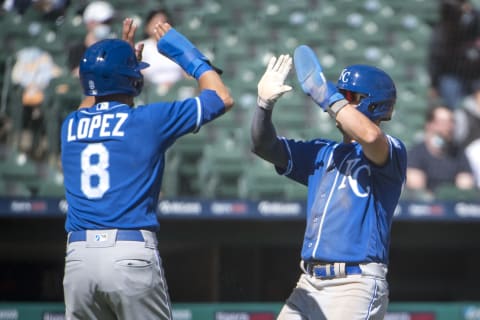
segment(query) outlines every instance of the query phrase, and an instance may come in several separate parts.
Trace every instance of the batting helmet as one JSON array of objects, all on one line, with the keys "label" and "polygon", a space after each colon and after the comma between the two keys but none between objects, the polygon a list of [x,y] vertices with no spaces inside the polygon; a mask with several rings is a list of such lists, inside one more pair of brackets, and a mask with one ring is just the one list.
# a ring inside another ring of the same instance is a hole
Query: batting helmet
[{"label": "batting helmet", "polygon": [[359,94],[362,98],[356,108],[373,121],[380,120],[390,120],[396,100],[396,90],[394,82],[389,75],[382,70],[373,66],[356,64],[347,66],[340,74],[337,84],[337,88],[348,98],[349,93],[354,93]]},{"label": "batting helmet", "polygon": [[136,96],[141,92],[143,85],[143,76],[140,70],[149,66],[149,64],[142,62],[138,62],[133,48],[128,42],[117,39],[105,39],[94,44],[87,49],[80,63],[80,78],[85,95],[90,96],[103,96],[113,94],[126,94]]}]

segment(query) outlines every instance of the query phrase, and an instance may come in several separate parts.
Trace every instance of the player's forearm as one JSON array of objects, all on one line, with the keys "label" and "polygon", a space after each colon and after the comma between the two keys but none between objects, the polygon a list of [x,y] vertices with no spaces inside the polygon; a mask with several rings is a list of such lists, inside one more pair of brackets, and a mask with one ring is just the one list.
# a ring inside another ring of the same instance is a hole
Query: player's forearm
[{"label": "player's forearm", "polygon": [[251,127],[252,152],[264,159],[280,167],[286,167],[288,160],[287,156],[281,141],[277,137],[276,131],[271,120],[272,111],[257,107],[255,110]]},{"label": "player's forearm", "polygon": [[388,158],[389,145],[385,135],[378,125],[373,122],[360,112],[356,108],[354,105],[348,104],[337,113],[336,120],[340,129],[344,131],[347,136],[361,144],[366,157],[375,164],[380,165],[384,164]]},{"label": "player's forearm", "polygon": [[225,111],[229,110],[233,107],[234,101],[228,89],[225,85],[220,77],[217,72],[212,70],[206,72],[202,74],[198,80],[199,89],[202,90],[207,89],[214,90],[224,103],[225,107]]}]

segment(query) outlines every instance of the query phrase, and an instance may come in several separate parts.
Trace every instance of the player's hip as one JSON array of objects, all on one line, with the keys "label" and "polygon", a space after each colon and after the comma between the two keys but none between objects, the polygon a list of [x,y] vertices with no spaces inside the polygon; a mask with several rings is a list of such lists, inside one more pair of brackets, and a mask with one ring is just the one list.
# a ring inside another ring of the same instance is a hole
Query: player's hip
[{"label": "player's hip", "polygon": [[300,267],[304,273],[306,275],[315,279],[322,280],[336,279],[352,277],[369,277],[381,280],[386,278],[388,272],[388,268],[386,264],[373,262],[365,263],[355,263],[333,262],[309,261],[301,260]]}]

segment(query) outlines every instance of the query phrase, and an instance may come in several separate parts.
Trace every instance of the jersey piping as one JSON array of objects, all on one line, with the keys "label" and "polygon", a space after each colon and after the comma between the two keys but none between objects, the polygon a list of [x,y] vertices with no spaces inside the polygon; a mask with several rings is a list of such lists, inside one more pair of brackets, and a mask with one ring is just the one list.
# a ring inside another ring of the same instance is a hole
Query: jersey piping
[{"label": "jersey piping", "polygon": [[[312,255],[314,257],[316,256],[317,250],[319,245],[323,227],[323,224],[326,217],[330,202],[334,193],[340,172],[341,171],[337,171],[336,174],[334,181],[330,190],[329,195],[322,214],[322,217],[318,231],[316,242],[313,250]],[[343,167],[345,160],[349,158],[349,157],[353,152],[354,151],[350,151],[344,158],[340,164],[339,168]],[[329,168],[333,156],[333,152],[331,152],[327,165],[327,168]],[[312,206],[313,207],[315,206],[315,202]]]}]

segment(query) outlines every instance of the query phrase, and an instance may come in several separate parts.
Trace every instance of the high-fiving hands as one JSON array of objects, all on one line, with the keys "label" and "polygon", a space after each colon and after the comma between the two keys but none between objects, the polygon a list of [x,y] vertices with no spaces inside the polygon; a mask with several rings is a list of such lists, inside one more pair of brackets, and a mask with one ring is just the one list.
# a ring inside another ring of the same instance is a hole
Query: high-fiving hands
[{"label": "high-fiving hands", "polygon": [[136,57],[137,57],[138,62],[142,60],[142,54],[144,45],[145,44],[141,43],[136,46],[135,45],[135,33],[137,29],[137,26],[134,22],[132,18],[127,18],[123,20],[122,31],[122,39],[126,41],[134,48]]},{"label": "high-fiving hands", "polygon": [[339,93],[335,85],[331,82],[327,81],[324,75],[320,64],[317,57],[312,49],[304,44],[296,48],[294,52],[294,61],[298,80],[301,85],[302,89],[307,95],[311,97],[314,102],[333,117],[335,117],[339,110],[344,107],[347,103],[343,95]]},{"label": "high-fiving hands", "polygon": [[277,60],[276,56],[271,58],[264,74],[257,85],[258,92],[257,105],[268,110],[272,109],[277,99],[287,92],[292,90],[291,86],[285,84],[285,80],[292,67],[292,58],[288,55],[280,55]]}]

